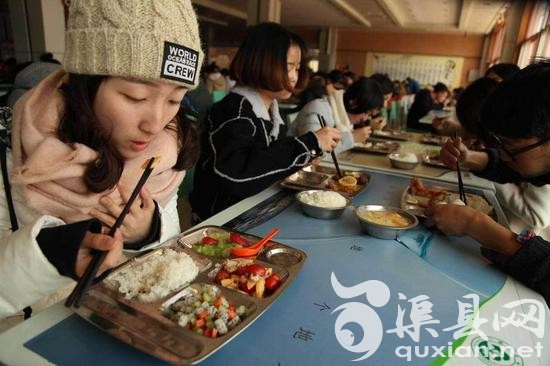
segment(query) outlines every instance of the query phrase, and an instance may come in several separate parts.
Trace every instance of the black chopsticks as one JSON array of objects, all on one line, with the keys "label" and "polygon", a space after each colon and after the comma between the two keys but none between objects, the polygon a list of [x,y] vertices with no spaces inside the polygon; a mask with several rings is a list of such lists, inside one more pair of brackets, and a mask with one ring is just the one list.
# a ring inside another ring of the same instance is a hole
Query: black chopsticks
[{"label": "black chopsticks", "polygon": [[[339,178],[343,177],[342,173],[341,173],[337,159],[334,151],[335,150],[331,151],[331,156],[335,166],[337,173],[338,178]],[[324,117],[319,114],[317,114],[317,116],[319,120],[319,122],[322,128],[326,127],[326,122],[324,118]]]},{"label": "black chopsticks", "polygon": [[[84,273],[71,293],[68,297],[65,303],[66,307],[74,306],[78,308],[82,298],[92,284],[96,276],[98,271],[106,256],[107,252],[105,251],[95,251],[94,255]],[[113,236],[118,228],[122,225],[124,219],[133,203],[149,177],[160,157],[153,157],[143,164],[144,171],[134,190],[119,216],[107,234]]]},{"label": "black chopsticks", "polygon": [[[460,166],[459,159],[457,159],[457,164],[456,162],[458,181],[459,193],[459,197],[463,202],[466,206],[467,205],[467,201],[466,194],[464,188],[464,184],[462,178],[461,170]],[[452,137],[453,141],[457,138],[457,136],[456,132],[452,132],[451,135],[451,139]]]}]

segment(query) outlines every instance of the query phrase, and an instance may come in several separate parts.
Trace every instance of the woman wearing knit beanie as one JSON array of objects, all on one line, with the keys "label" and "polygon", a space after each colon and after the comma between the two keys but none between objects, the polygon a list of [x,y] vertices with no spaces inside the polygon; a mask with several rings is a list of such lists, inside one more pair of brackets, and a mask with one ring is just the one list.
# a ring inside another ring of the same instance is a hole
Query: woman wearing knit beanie
[{"label": "woman wearing knit beanie", "polygon": [[307,71],[304,58],[305,49],[304,42],[297,36],[275,23],[263,23],[249,28],[245,38],[232,62],[230,69],[231,78],[238,83],[225,98],[214,105],[209,116],[201,157],[195,172],[194,190],[190,197],[194,214],[203,220],[243,199],[261,191],[277,181],[301,169],[325,151],[332,151],[341,137],[337,129],[329,127],[297,137],[287,137],[284,124],[279,114],[277,99],[288,99],[296,88],[305,87]]},{"label": "woman wearing knit beanie", "polygon": [[[0,189],[0,319],[9,316],[80,277],[90,261],[92,250],[108,251],[101,271],[116,264],[121,257],[122,249],[145,250],[180,233],[176,206],[177,190],[185,174],[185,169],[193,164],[198,153],[196,134],[181,112],[180,105],[186,91],[197,85],[203,57],[196,18],[190,0],[73,0],[70,4],[63,69],[55,72],[22,97],[14,107],[10,149],[7,155],[9,177]],[[162,157],[114,238],[101,234],[101,230],[112,226],[142,173],[142,162],[154,156]],[[11,201],[4,188],[11,184]],[[10,200],[14,207],[13,213],[8,207]],[[16,216],[18,226],[9,220]]]}]

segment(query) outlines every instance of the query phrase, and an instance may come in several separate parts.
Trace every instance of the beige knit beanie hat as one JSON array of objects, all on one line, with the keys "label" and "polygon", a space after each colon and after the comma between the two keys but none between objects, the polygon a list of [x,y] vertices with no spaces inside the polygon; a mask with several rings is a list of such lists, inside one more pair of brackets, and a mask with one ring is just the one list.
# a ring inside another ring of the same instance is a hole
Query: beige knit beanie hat
[{"label": "beige knit beanie hat", "polygon": [[145,80],[170,82],[192,88],[198,84],[200,67],[203,61],[203,57],[196,16],[190,0],[71,0],[66,35],[66,45],[64,59],[64,67],[68,72],[80,74],[121,76]]}]

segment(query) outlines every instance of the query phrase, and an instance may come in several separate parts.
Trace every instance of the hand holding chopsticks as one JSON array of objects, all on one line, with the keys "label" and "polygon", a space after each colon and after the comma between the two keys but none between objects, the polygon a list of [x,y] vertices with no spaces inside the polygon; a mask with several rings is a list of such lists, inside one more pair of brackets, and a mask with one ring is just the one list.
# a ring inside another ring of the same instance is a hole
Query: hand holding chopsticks
[{"label": "hand holding chopsticks", "polygon": [[[461,171],[459,159],[457,159],[456,165],[458,180],[459,191],[459,195],[460,199],[464,202],[465,205],[467,205],[467,200],[464,188]],[[453,142],[457,137],[456,132],[452,132],[451,135],[452,140],[453,138]]]},{"label": "hand holding chopsticks", "polygon": [[[331,156],[334,163],[338,178],[344,177],[343,176],[339,167],[339,165],[334,150],[331,151]],[[317,116],[319,120],[319,122],[322,128],[326,127],[326,122],[323,116],[317,114]]]},{"label": "hand holding chopsticks", "polygon": [[[66,307],[74,306],[78,307],[83,296],[92,284],[96,276],[101,265],[105,259],[107,252],[105,251],[96,251],[86,270],[71,293],[68,297],[65,303]],[[110,236],[114,236],[116,231],[122,224],[132,205],[154,168],[155,163],[161,158],[158,157],[154,157],[149,159],[144,166],[144,171],[134,190],[125,205],[122,211],[115,222],[111,227],[108,234]]]}]

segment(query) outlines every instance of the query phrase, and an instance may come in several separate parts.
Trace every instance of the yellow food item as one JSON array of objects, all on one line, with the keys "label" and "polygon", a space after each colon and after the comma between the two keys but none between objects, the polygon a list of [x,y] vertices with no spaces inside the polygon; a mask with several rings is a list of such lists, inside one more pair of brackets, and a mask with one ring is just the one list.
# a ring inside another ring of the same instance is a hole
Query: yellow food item
[{"label": "yellow food item", "polygon": [[360,212],[359,215],[362,218],[368,221],[381,225],[385,226],[398,227],[404,227],[409,225],[411,223],[407,219],[397,212],[393,211],[368,211],[364,212]]},{"label": "yellow food item", "polygon": [[347,175],[339,179],[338,182],[340,185],[348,187],[353,187],[357,185],[357,180],[355,177]]}]

